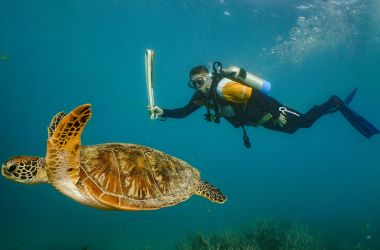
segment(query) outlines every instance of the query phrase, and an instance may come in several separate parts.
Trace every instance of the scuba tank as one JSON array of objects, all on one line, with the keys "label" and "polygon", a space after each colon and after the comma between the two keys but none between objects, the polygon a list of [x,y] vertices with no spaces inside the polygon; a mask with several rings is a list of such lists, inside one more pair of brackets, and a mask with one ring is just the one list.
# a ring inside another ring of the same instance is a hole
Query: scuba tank
[{"label": "scuba tank", "polygon": [[243,69],[236,66],[232,66],[225,69],[224,68],[224,73],[232,80],[234,80],[250,87],[257,90],[266,95],[270,92],[271,87],[271,83],[252,74]]}]

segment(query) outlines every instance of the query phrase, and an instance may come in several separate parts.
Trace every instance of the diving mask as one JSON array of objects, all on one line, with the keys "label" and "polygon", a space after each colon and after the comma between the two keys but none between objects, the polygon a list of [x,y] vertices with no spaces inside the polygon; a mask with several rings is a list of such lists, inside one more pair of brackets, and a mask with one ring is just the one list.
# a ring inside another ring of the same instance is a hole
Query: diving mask
[{"label": "diving mask", "polygon": [[196,78],[189,81],[188,82],[188,86],[191,88],[196,89],[202,87],[205,83],[207,79],[206,77],[200,76]]},{"label": "diving mask", "polygon": [[195,89],[199,89],[203,87],[205,83],[211,83],[211,79],[212,75],[210,74],[206,74],[208,75],[198,75],[198,76],[194,78],[189,81],[188,82],[188,86],[191,88]]}]

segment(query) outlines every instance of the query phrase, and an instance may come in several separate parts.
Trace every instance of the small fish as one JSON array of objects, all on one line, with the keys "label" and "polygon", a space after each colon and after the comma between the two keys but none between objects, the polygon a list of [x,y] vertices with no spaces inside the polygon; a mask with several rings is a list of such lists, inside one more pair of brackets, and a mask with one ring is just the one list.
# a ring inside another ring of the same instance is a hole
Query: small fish
[{"label": "small fish", "polygon": [[6,55],[1,55],[0,58],[0,60],[7,60],[8,58],[8,56]]}]

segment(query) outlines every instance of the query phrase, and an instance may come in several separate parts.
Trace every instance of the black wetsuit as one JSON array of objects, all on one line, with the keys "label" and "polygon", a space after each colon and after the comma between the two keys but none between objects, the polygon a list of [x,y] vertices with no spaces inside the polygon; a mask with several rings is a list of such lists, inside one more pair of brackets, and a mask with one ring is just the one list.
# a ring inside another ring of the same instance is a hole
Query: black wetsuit
[{"label": "black wetsuit", "polygon": [[[262,94],[258,91],[253,91],[251,96],[246,104],[237,104],[226,102],[223,103],[232,106],[236,114],[234,117],[228,117],[222,116],[227,120],[235,127],[239,127],[243,125],[251,125],[259,121],[265,114],[269,113],[273,118],[261,125],[264,127],[273,130],[289,133],[293,133],[300,128],[308,128],[312,126],[314,122],[324,115],[336,111],[337,102],[335,100],[336,96],[332,96],[329,100],[322,104],[315,106],[305,113],[303,114],[293,109],[282,104],[273,98]],[[181,108],[173,109],[164,109],[162,117],[177,118],[182,118],[187,116],[200,108],[203,102],[199,95],[195,94],[187,105]],[[273,122],[273,119],[277,119],[281,113],[286,117],[287,123],[282,127]]]}]

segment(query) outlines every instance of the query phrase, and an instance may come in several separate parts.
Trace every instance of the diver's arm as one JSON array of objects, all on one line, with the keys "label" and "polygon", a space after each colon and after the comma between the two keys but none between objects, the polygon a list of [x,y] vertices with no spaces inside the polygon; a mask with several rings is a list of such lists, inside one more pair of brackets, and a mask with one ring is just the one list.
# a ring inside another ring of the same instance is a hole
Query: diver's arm
[{"label": "diver's arm", "polygon": [[173,118],[183,118],[189,115],[197,110],[202,106],[197,104],[196,104],[193,99],[187,104],[187,105],[181,108],[173,109],[163,109],[163,114],[160,116],[163,118],[168,118],[166,117]]}]

